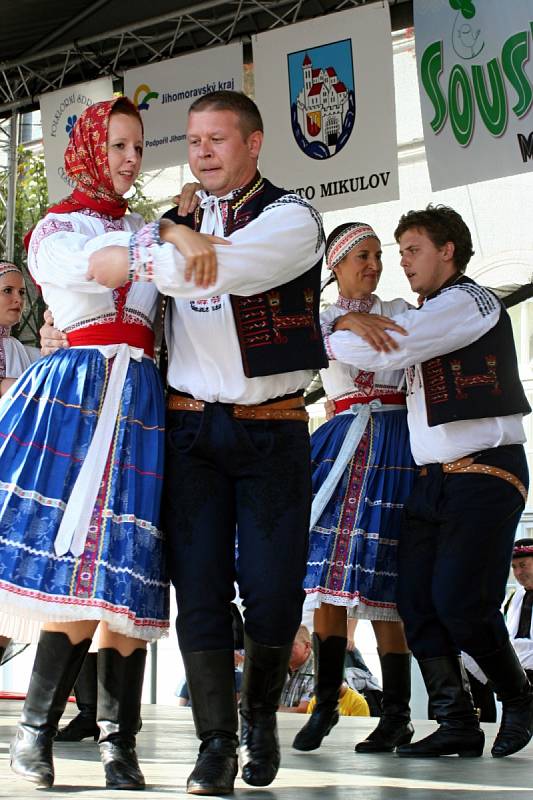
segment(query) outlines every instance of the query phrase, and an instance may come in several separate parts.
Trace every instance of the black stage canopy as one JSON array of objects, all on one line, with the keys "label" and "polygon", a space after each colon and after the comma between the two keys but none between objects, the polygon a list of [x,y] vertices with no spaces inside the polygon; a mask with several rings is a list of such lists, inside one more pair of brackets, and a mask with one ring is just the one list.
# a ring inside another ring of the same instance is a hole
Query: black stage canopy
[{"label": "black stage canopy", "polygon": [[[12,110],[27,111],[37,107],[37,96],[43,93],[111,74],[120,78],[124,70],[237,40],[250,41],[250,37],[273,28],[372,3],[377,0],[205,0],[198,2],[183,0],[99,0],[2,0],[0,7],[0,117],[8,116]],[[391,8],[392,30],[413,26],[412,0],[387,0]]]}]

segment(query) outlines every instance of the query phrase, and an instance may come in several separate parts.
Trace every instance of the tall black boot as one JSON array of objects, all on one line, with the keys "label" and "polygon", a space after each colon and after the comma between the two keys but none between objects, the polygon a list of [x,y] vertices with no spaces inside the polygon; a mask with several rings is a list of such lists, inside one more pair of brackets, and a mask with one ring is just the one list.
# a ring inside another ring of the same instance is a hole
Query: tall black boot
[{"label": "tall black boot", "polygon": [[57,725],[63,713],[69,696],[90,645],[89,638],[74,646],[65,633],[43,631],[40,637],[26,698],[15,737],[11,745],[10,764],[14,772],[42,787],[51,787],[54,781],[54,769],[52,753],[53,740],[57,732]]},{"label": "tall black boot", "polygon": [[410,720],[411,672],[411,653],[388,653],[380,657],[383,685],[382,708],[382,715],[376,728],[366,739],[355,746],[355,751],[361,753],[392,752],[397,746],[409,743],[414,733],[414,729]]},{"label": "tall black boot", "polygon": [[122,656],[115,648],[103,648],[98,651],[97,723],[100,730],[99,745],[101,759],[104,766],[107,789],[145,789],[145,781],[137,760],[135,748],[140,716],[141,699],[146,657],[146,649],[135,649],[128,657]]},{"label": "tall black boot", "polygon": [[191,794],[206,795],[223,795],[232,793],[238,768],[237,755],[237,731],[238,727],[234,667],[234,650],[216,650],[214,651],[200,651],[182,654],[196,731],[201,741],[200,751],[194,768],[187,781],[187,792]]},{"label": "tall black boot", "polygon": [[431,757],[456,754],[463,757],[477,757],[482,755],[484,743],[484,735],[480,727],[462,662],[459,656],[441,656],[418,661],[433,710],[439,726],[436,731],[418,742],[398,746],[396,752],[400,757]]},{"label": "tall black boot", "polygon": [[78,742],[90,737],[97,741],[99,736],[99,729],[96,721],[97,709],[97,653],[89,652],[86,657],[74,686],[74,692],[79,713],[64,727],[59,729],[56,738],[56,742]]},{"label": "tall black boot", "polygon": [[516,652],[509,641],[505,646],[487,656],[481,657],[476,657],[476,661],[496,689],[498,699],[502,702],[502,718],[499,730],[491,751],[493,757],[503,757],[517,752],[527,745],[533,736],[533,688],[517,657]]},{"label": "tall black boot", "polygon": [[297,733],[293,743],[294,748],[301,751],[310,751],[319,748],[323,739],[339,721],[338,705],[340,690],[344,674],[344,664],[347,640],[345,637],[331,636],[322,641],[317,634],[313,634],[313,643],[315,676],[314,693],[316,697],[316,705],[309,719],[302,729]]},{"label": "tall black boot", "polygon": [[272,647],[255,643],[245,632],[245,658],[239,711],[241,718],[241,743],[242,777],[245,782],[254,786],[267,786],[274,780],[280,765],[280,751],[277,730],[276,713],[281,695],[288,673],[288,664],[292,649],[292,643],[279,647]]}]

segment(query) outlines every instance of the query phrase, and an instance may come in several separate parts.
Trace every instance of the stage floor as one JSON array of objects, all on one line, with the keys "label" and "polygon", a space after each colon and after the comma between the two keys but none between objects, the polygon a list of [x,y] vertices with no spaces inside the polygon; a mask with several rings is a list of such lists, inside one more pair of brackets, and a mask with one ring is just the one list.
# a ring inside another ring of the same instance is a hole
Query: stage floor
[{"label": "stage floor", "polygon": [[[487,736],[486,755],[482,758],[401,759],[393,755],[362,755],[354,753],[353,745],[371,730],[377,720],[366,718],[343,718],[319,750],[313,753],[299,753],[291,748],[292,738],[305,719],[301,714],[278,714],[282,748],[282,766],[274,784],[264,789],[253,789],[237,779],[235,797],[239,800],[464,800],[513,800],[533,798],[533,743],[519,754],[503,759],[492,759],[490,748],[497,725],[484,725]],[[138,754],[147,782],[147,792],[153,800],[190,797],[185,791],[185,782],[195,760],[197,746],[190,709],[143,705],[143,728],[138,737]],[[103,788],[103,775],[95,743],[86,741],[78,744],[57,744],[55,748],[56,784],[44,794],[47,799],[78,795],[92,800],[109,799],[111,793]],[[22,706],[20,701],[0,700],[0,798],[37,798],[39,791],[30,783],[16,777],[9,768],[9,743]],[[418,738],[434,728],[434,723],[424,721],[415,723]],[[139,796],[139,792],[121,791],[120,800]],[[65,720],[75,713],[74,705],[70,705]]]}]

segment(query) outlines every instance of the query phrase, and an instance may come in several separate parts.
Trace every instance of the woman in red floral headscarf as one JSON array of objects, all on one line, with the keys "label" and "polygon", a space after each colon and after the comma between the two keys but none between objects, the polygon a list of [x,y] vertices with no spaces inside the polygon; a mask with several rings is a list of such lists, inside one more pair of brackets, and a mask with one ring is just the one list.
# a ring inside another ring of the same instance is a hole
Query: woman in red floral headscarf
[{"label": "woman in red floral headscarf", "polygon": [[[35,662],[21,719],[11,750],[11,766],[17,773],[45,788],[53,784],[52,742],[69,695],[99,623],[97,719],[107,787],[144,789],[144,781],[135,753],[147,642],[158,639],[168,631],[168,582],[164,570],[159,514],[163,461],[163,396],[160,378],[153,359],[157,292],[151,283],[135,282],[112,291],[87,277],[89,254],[109,244],[158,247],[159,223],[146,226],[138,215],[128,213],[124,196],[139,174],[143,143],[142,121],[135,106],[125,97],[91,105],[76,123],[65,156],[66,173],[76,187],[70,196],[51,209],[30,234],[28,266],[59,328],[66,332],[70,347],[38,361],[23,374],[0,409],[0,634],[25,642],[39,637]],[[212,245],[183,227],[180,250],[191,257],[200,274],[215,264]]]}]

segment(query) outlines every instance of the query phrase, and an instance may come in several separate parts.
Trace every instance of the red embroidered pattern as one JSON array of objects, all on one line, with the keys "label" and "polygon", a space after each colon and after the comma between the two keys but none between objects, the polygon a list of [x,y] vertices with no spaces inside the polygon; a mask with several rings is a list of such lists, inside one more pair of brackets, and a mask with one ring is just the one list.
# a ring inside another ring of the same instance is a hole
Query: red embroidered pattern
[{"label": "red embroidered pattern", "polygon": [[74,225],[69,221],[60,221],[51,217],[45,217],[42,223],[34,232],[31,238],[31,246],[33,254],[36,258],[40,243],[47,237],[60,231],[74,232]]},{"label": "red embroidered pattern", "polygon": [[360,371],[354,379],[354,386],[358,395],[360,393],[365,396],[370,395],[374,393],[374,373],[365,371]]},{"label": "red embroidered pattern", "polygon": [[335,539],[335,546],[331,558],[331,566],[326,585],[333,591],[338,592],[343,590],[346,577],[344,567],[347,562],[360,503],[362,498],[362,492],[372,430],[372,420],[370,420],[352,460],[345,496],[347,500],[344,504],[338,526],[338,532]]},{"label": "red embroidered pattern", "polygon": [[283,313],[281,306],[281,297],[280,292],[273,290],[266,293],[269,305],[272,313],[273,327],[273,342],[276,344],[285,344],[289,339],[280,332],[283,330],[301,328],[310,328],[310,339],[317,339],[317,331],[315,325],[313,313],[314,293],[312,289],[306,288],[304,291],[305,311],[299,314]]},{"label": "red embroidered pattern", "polygon": [[[287,342],[288,338],[283,334],[284,330],[309,328],[311,339],[317,339],[318,333],[314,322],[313,309],[313,289],[304,289],[304,297],[306,310],[301,313],[284,313],[281,308],[280,292],[273,290],[264,294],[239,298],[239,313],[236,320],[242,336],[242,340],[246,348],[256,347],[271,344],[282,344]],[[271,328],[269,323],[272,319]]]},{"label": "red embroidered pattern", "polygon": [[495,355],[486,355],[485,360],[487,367],[487,373],[483,374],[463,375],[462,370],[462,362],[458,359],[451,359],[450,364],[456,392],[457,399],[462,400],[467,399],[468,396],[464,389],[471,387],[492,385],[491,395],[502,395],[502,390],[496,372],[497,359]]},{"label": "red embroidered pattern", "polygon": [[[65,171],[77,186],[75,192],[58,205],[71,204],[75,210],[85,204],[84,199],[89,201],[89,205],[99,211],[115,216],[123,216],[127,208],[127,201],[115,192],[108,161],[107,150],[107,131],[112,110],[118,98],[107,101],[97,102],[85,109],[73,128],[65,154]],[[124,97],[120,102],[129,102],[133,110],[138,114],[134,105]],[[141,115],[137,116],[142,126]]]},{"label": "red embroidered pattern", "polygon": [[363,313],[369,313],[373,306],[376,299],[374,295],[370,295],[359,298],[347,298],[339,294],[339,295],[335,304],[337,306],[345,311],[351,311]]},{"label": "red embroidered pattern", "polygon": [[428,361],[426,365],[426,369],[424,379],[424,387],[429,403],[433,404],[446,402],[449,398],[449,394],[447,389],[442,361],[440,358],[435,358]]}]

